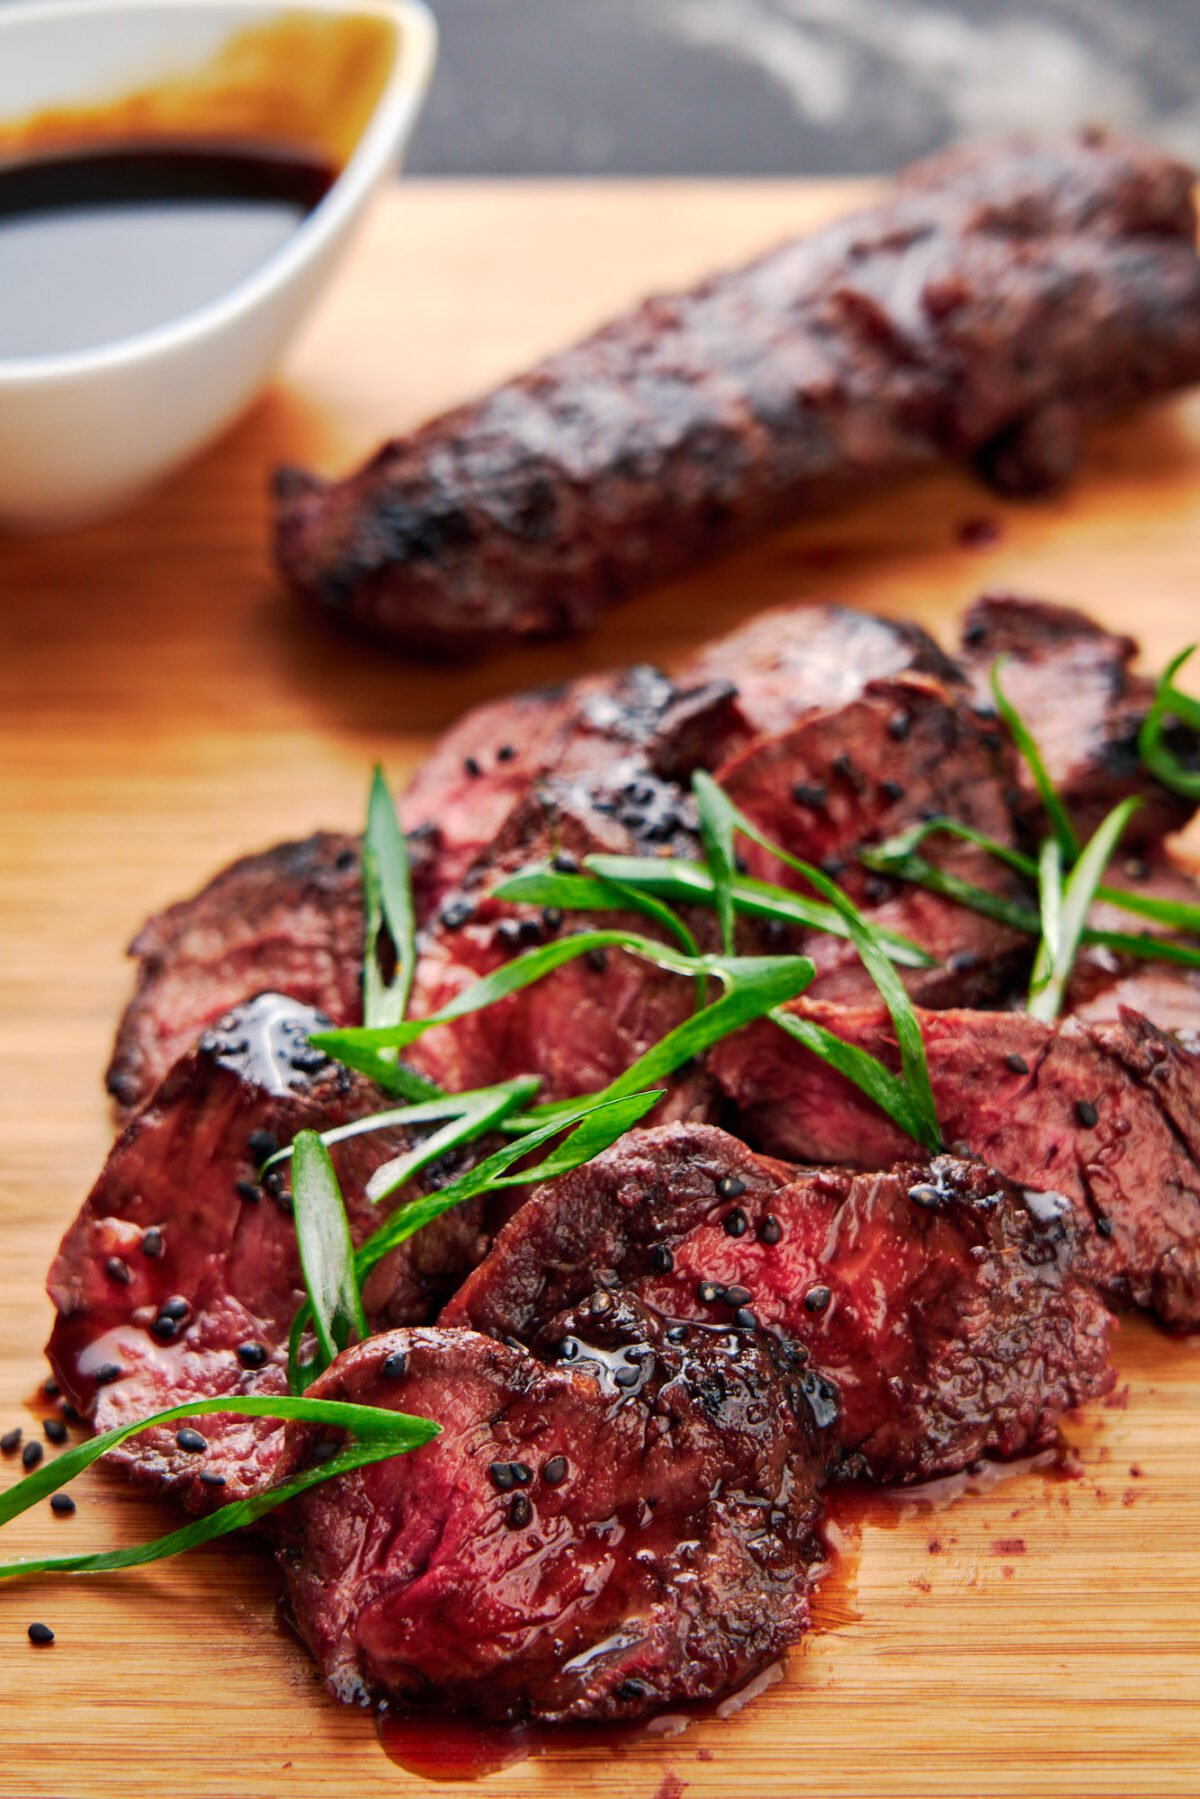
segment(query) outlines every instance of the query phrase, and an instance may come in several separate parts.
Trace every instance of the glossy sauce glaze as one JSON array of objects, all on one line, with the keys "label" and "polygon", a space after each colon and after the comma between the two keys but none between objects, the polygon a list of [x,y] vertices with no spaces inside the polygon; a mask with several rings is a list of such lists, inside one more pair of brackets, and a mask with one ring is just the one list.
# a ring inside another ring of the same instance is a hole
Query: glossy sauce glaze
[{"label": "glossy sauce glaze", "polygon": [[59,355],[115,343],[172,322],[220,298],[265,264],[323,199],[337,177],[337,168],[315,150],[271,143],[172,139],[152,142],[115,142],[0,159],[0,359]]}]

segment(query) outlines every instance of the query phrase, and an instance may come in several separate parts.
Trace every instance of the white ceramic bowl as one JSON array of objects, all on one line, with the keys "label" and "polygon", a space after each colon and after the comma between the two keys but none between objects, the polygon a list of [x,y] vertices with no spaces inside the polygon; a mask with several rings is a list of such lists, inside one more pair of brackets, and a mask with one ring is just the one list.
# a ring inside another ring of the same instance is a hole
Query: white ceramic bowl
[{"label": "white ceramic bowl", "polygon": [[323,201],[260,268],[217,300],[162,327],[105,346],[69,354],[0,360],[0,528],[50,528],[89,520],[120,507],[220,433],[261,390],[289,337],[329,275],[374,190],[396,169],[417,116],[436,56],[436,28],[423,0],[33,0],[33,4],[0,5],[0,125],[48,110],[97,108],[108,98],[187,81],[190,72],[210,68],[230,39],[267,30],[346,31],[346,21],[361,20],[387,55],[373,79],[372,105],[342,171]]}]

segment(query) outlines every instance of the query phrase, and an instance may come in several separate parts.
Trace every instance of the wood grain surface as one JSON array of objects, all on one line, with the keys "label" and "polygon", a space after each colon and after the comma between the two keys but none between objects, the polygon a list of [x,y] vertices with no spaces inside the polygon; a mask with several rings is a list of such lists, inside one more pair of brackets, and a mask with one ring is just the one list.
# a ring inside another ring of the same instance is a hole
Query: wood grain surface
[{"label": "wood grain surface", "polygon": [[[392,431],[480,388],[651,287],[679,282],[849,205],[855,189],[788,185],[412,185],[379,205],[337,284],[267,396],[224,442],[124,519],[74,534],[0,544],[0,1425],[34,1422],[49,1313],[41,1285],[54,1245],[102,1162],[112,1129],[100,1082],[114,1019],[129,984],[121,949],[145,911],[187,891],[235,853],[323,825],[356,826],[373,757],[400,781],[433,735],[478,697],[639,656],[667,662],[765,602],[820,594],[920,619],[941,633],[982,587],[1009,587],[1081,602],[1110,624],[1138,633],[1153,659],[1200,633],[1200,401],[1176,405],[1098,438],[1079,485],[1057,502],[1016,510],[948,475],[794,533],[631,605],[586,643],[526,652],[472,672],[414,670],[300,612],[273,581],[266,552],[266,471],[286,457],[337,470]],[[703,1721],[672,1742],[557,1752],[492,1776],[496,1798],[791,1799],[795,1796],[1197,1795],[1200,1784],[1200,1342],[1175,1343],[1132,1321],[1119,1332],[1120,1392],[1067,1427],[1084,1467],[1075,1481],[1025,1474],[937,1513],[868,1520],[822,1606],[824,1628],[792,1656],[782,1681],[730,1722]],[[248,1540],[134,1574],[0,1587],[0,1793],[8,1799],[111,1799],[145,1791],[202,1799],[408,1795],[431,1789],[384,1758],[369,1717],[326,1700],[303,1652],[279,1625],[270,1558]],[[5,1532],[6,1552],[110,1546],[169,1528],[170,1512],[96,1470],[79,1483],[79,1515],[59,1521],[41,1507]],[[962,542],[963,525],[994,519],[1001,535],[983,549]],[[38,1651],[25,1638],[33,1618],[53,1625],[57,1643]]]}]

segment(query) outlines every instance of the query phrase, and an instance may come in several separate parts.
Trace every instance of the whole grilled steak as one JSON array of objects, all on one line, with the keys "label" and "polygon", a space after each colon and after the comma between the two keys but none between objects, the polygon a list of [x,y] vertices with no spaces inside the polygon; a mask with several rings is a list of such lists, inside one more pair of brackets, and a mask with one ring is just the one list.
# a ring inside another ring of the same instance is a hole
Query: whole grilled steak
[{"label": "whole grilled steak", "polygon": [[[963,618],[960,656],[981,705],[991,707],[990,671],[999,658],[1001,687],[1032,733],[1050,777],[1082,837],[1087,837],[1116,802],[1135,794],[1142,802],[1124,834],[1125,844],[1151,843],[1184,825],[1193,808],[1154,779],[1139,760],[1138,733],[1153,695],[1155,683],[1130,671],[1138,645],[1130,637],[1113,634],[1076,609],[1010,595],[986,595]],[[1028,766],[1022,757],[1017,764],[1021,822],[1041,836],[1047,827]]]},{"label": "whole grilled steak", "polygon": [[[265,995],[230,1014],[175,1066],[153,1098],[120,1135],[97,1182],[61,1245],[47,1283],[57,1315],[47,1354],[68,1398],[102,1431],[199,1396],[286,1392],[286,1346],[291,1320],[305,1297],[285,1169],[258,1183],[259,1164],[303,1128],[328,1129],[395,1102],[368,1082],[313,1052],[305,1034],[320,1022],[316,1012],[278,995]],[[177,1492],[196,1508],[243,1495],[266,1480],[282,1440],[276,1422],[225,1415],[200,1420],[206,1453],[183,1448],[169,1426],[140,1434],[112,1455],[148,1482]],[[366,1304],[377,1325],[430,1319],[487,1245],[477,1204],[448,1211],[382,1262],[366,1284]],[[365,1180],[374,1168],[411,1145],[405,1133],[395,1130],[351,1139],[333,1151],[356,1242],[376,1228],[385,1213],[365,1199]]]},{"label": "whole grilled steak", "polygon": [[[952,1010],[919,1014],[936,1106],[946,1143],[971,1152],[1015,1182],[1067,1196],[1079,1219],[1081,1265],[1111,1302],[1149,1308],[1171,1329],[1200,1328],[1200,1059],[1138,1014],[1126,1011],[1115,1024],[1092,1025],[1073,1019],[1051,1026],[1023,1014]],[[719,1044],[710,1058],[711,1071],[739,1111],[740,1126],[753,1141],[788,1157],[878,1169],[913,1149],[899,1128],[843,1079],[767,1021]],[[889,1022],[878,1010],[816,1005],[806,1011],[838,1036],[887,1060],[896,1060]]]},{"label": "whole grilled steak", "polygon": [[619,598],[757,533],[944,460],[976,462],[993,480],[1015,491],[1039,490],[1072,472],[1083,426],[1200,377],[1200,278],[1189,170],[1144,147],[1092,133],[1052,144],[1006,143],[949,155],[911,171],[883,204],[678,294],[658,297],[486,396],[384,446],[360,471],[339,484],[287,469],[277,478],[277,559],[297,592],[410,650],[462,657],[524,638],[583,631]]},{"label": "whole grilled steak", "polygon": [[[443,1434],[415,1453],[364,1468],[311,1491],[289,1509],[279,1550],[296,1624],[336,1696],[478,1712],[494,1720],[632,1719],[673,1702],[719,1697],[777,1657],[804,1630],[821,1458],[805,1398],[784,1353],[753,1333],[699,1330],[678,1344],[652,1315],[604,1295],[559,1319],[575,1359],[550,1369],[526,1353],[464,1329],[394,1331],[344,1353],[312,1389],[314,1395],[399,1409],[439,1420]],[[316,1432],[289,1429],[285,1470],[310,1455]]]},{"label": "whole grilled steak", "polygon": [[841,1170],[799,1170],[762,1160],[720,1129],[676,1126],[631,1133],[596,1161],[531,1197],[447,1306],[441,1320],[524,1341],[545,1357],[559,1353],[555,1314],[611,1273],[654,1312],[697,1328],[732,1324],[779,1334],[801,1350],[816,1379],[815,1403],[827,1409],[843,1472],[892,1483],[959,1471],[984,1454],[1013,1458],[1052,1441],[1061,1413],[1113,1384],[1106,1362],[1108,1323],[1103,1305],[1078,1268],[1077,1228],[1063,1197],[1023,1191],[982,1165],[942,1157],[860,1177]]}]

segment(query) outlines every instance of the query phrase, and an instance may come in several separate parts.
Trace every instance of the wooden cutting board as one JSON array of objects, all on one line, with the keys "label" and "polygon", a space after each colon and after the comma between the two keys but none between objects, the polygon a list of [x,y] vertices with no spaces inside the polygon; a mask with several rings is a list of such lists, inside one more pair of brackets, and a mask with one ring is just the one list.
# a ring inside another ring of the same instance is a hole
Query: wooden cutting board
[{"label": "wooden cutting board", "polygon": [[[112,1130],[100,1083],[114,1018],[129,985],[121,949],[145,911],[185,893],[233,854],[324,825],[356,826],[373,757],[399,782],[437,731],[480,697],[641,656],[667,662],[765,602],[819,594],[917,618],[948,637],[956,615],[982,587],[1016,588],[1083,603],[1109,624],[1138,633],[1155,661],[1200,632],[1200,401],[1173,406],[1098,438],[1080,483],[1058,502],[1015,510],[949,475],[787,536],[623,609],[586,643],[528,651],[473,672],[414,670],[309,618],[278,590],[267,559],[266,471],[286,457],[337,470],[394,431],[498,378],[652,287],[680,282],[850,205],[855,188],[788,184],[498,185],[407,184],[378,207],[332,294],[288,360],[279,383],[227,439],[127,518],[85,532],[0,544],[0,1424],[34,1423],[49,1312],[41,1288],[54,1245],[101,1164]],[[706,1721],[670,1742],[556,1753],[491,1776],[488,1795],[625,1799],[792,1799],[796,1796],[1197,1795],[1200,1787],[1200,1342],[1175,1343],[1132,1321],[1120,1328],[1118,1395],[1068,1425],[1084,1470],[1074,1481],[1026,1473],[943,1511],[866,1522],[821,1605],[823,1629],[792,1655],[782,1681],[730,1722]],[[243,1540],[132,1575],[0,1586],[0,1793],[11,1799],[116,1799],[144,1791],[204,1799],[409,1795],[430,1787],[385,1760],[369,1718],[325,1699],[303,1652],[277,1623],[274,1573],[260,1545]],[[81,1481],[75,1519],[30,1514],[4,1533],[5,1554],[109,1546],[169,1529],[169,1511],[98,1471]],[[59,1633],[48,1651],[26,1641],[33,1618]],[[963,541],[981,518],[1000,528],[984,548]]]}]

